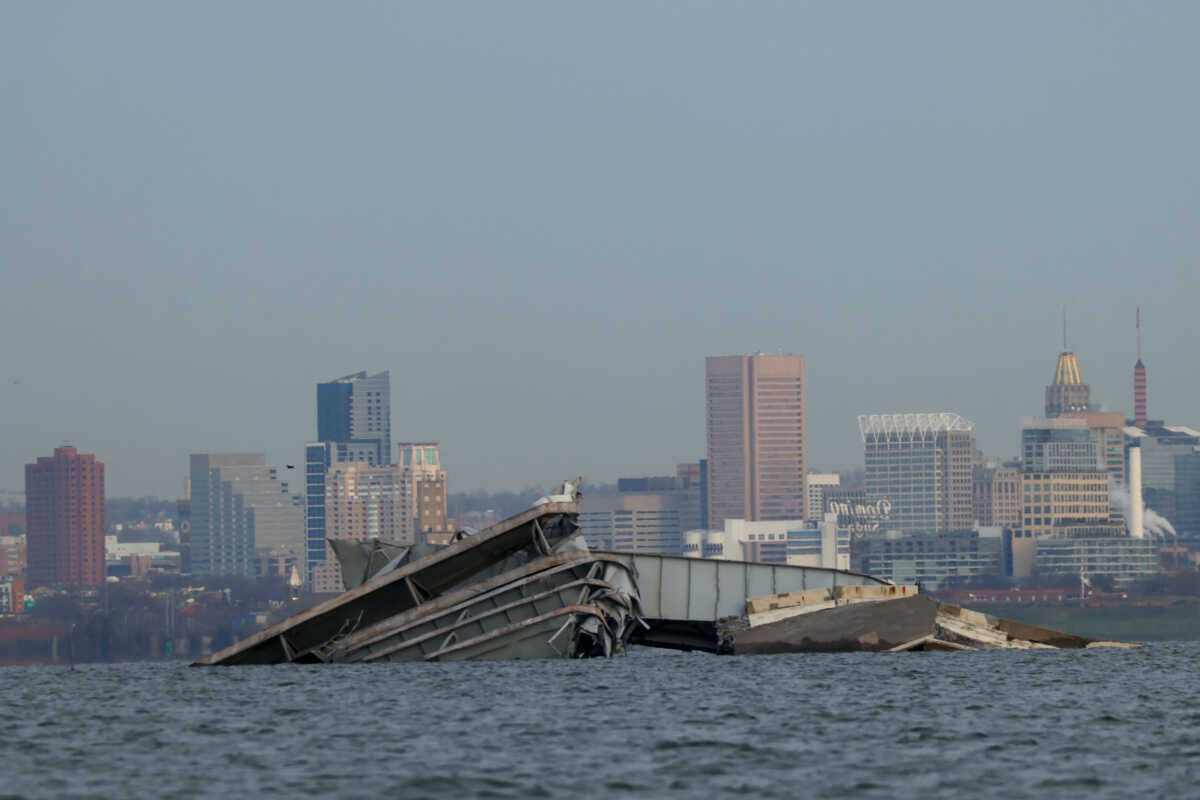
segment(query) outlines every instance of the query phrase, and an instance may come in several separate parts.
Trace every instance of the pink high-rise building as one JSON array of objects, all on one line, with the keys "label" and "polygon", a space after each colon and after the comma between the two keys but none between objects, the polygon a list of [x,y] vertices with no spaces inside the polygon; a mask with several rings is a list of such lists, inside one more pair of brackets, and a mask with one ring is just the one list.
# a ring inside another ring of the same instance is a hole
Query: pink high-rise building
[{"label": "pink high-rise building", "polygon": [[708,502],[708,528],[721,529],[726,519],[765,520],[804,519],[806,507],[806,442],[804,357],[797,355],[761,355],[717,356],[706,358]]}]

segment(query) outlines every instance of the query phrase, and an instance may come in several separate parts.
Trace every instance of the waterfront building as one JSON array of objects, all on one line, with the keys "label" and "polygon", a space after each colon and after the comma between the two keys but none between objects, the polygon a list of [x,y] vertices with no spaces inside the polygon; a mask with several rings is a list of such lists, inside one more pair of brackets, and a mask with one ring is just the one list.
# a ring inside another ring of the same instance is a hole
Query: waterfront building
[{"label": "waterfront building", "polygon": [[823,519],[825,511],[824,493],[827,488],[840,486],[840,475],[836,473],[808,473],[806,479],[807,488],[806,509],[805,519],[816,521]]},{"label": "waterfront building", "polygon": [[992,527],[978,530],[947,531],[936,533],[908,534],[888,533],[857,538],[852,542],[852,569],[901,584],[919,584],[930,590],[938,590],[957,582],[966,582],[984,577],[999,577],[1007,573],[1003,529]]},{"label": "waterfront building", "polygon": [[984,527],[995,526],[1012,528],[1018,526],[1020,519],[1020,471],[1017,465],[1010,464],[1000,465],[990,463],[976,465],[973,469],[973,505],[975,522]]},{"label": "waterfront building", "polygon": [[1051,418],[1069,414],[1083,413],[1092,410],[1090,400],[1090,388],[1082,379],[1077,358],[1073,352],[1064,349],[1058,357],[1052,382],[1045,389],[1045,417]]},{"label": "waterfront building", "polygon": [[684,532],[702,528],[702,486],[677,473],[673,476],[618,479],[618,492],[586,493],[580,498],[579,523],[589,547],[598,549],[673,555],[682,554]]},{"label": "waterfront building", "polygon": [[1038,574],[1081,575],[1085,576],[1108,575],[1121,584],[1160,572],[1160,543],[1148,538],[1134,539],[1112,529],[1088,530],[1080,526],[1065,535],[1036,539],[1035,568]]},{"label": "waterfront building", "polygon": [[104,534],[105,528],[105,490],[104,465],[91,454],[81,454],[74,447],[64,446],[55,449],[52,457],[39,457],[36,462],[25,466],[27,573],[27,585],[30,589],[49,586],[100,586],[105,578]]},{"label": "waterfront building", "polygon": [[766,355],[713,356],[706,359],[706,408],[708,488],[708,526],[721,527],[726,519],[765,520],[803,519],[806,507],[806,433],[804,356],[797,355]]},{"label": "waterfront building", "polygon": [[890,512],[886,528],[911,533],[970,529],[973,519],[973,476],[974,456],[973,423],[954,413],[932,413],[860,415],[858,421],[865,450],[865,493],[867,498],[887,498]]},{"label": "waterfront building", "polygon": [[191,511],[191,564],[193,575],[234,575],[252,577],[257,573],[256,552],[287,547],[299,561],[305,552],[304,505],[301,498],[290,495],[287,482],[280,479],[279,468],[267,465],[262,453],[236,453],[232,454],[194,454],[190,455]]},{"label": "waterfront building", "polygon": [[334,454],[339,461],[363,461],[376,466],[390,463],[391,450],[390,403],[390,375],[387,370],[371,376],[363,371],[317,385],[317,441],[334,443]]}]

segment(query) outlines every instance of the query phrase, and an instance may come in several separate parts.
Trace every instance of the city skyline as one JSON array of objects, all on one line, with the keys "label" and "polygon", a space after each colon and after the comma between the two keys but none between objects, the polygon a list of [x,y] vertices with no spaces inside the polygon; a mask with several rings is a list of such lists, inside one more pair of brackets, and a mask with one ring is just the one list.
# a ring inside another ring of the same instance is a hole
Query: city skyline
[{"label": "city skyline", "polygon": [[[1037,394],[1039,386],[1032,382],[1028,387],[1026,405],[1013,416],[1007,428],[976,426],[976,443],[986,457],[1000,460],[1020,457],[1020,424],[1022,419],[1040,411],[1041,401]],[[846,471],[863,468],[861,445],[855,432],[857,415],[846,413],[851,432],[851,446],[841,450],[836,455],[808,456],[810,472],[825,469]],[[621,475],[649,473],[667,468],[674,462],[669,454],[661,454],[658,459],[648,452],[644,458],[634,457],[618,466],[611,474],[584,475],[588,480],[598,483],[613,483]],[[289,443],[272,450],[254,447],[254,441],[241,444],[240,449],[265,452],[269,463],[304,463],[304,447]],[[187,474],[187,470],[180,470],[178,477],[165,479],[158,475],[151,483],[161,486],[177,483],[179,487],[174,494],[170,491],[160,494],[150,491],[110,491],[108,496],[155,496],[167,498],[182,495],[182,483]],[[1158,409],[1175,405],[1159,397],[1170,389],[1155,383],[1155,391],[1150,392],[1150,418],[1171,420],[1185,424],[1200,423],[1200,419],[1186,416],[1182,418],[1158,415]],[[485,489],[491,491],[520,490],[536,486],[549,486],[555,481],[551,476],[542,480],[516,484],[482,485],[456,480],[457,490]],[[1064,351],[1046,350],[1042,372],[1032,368],[1030,378],[1035,382],[1041,374],[1049,374],[1048,383],[1053,384],[1061,371]],[[1101,400],[1095,398],[1092,403],[1100,410],[1119,413],[1127,420],[1133,420],[1134,396],[1135,387],[1132,373],[1126,364],[1125,374],[1128,379],[1128,402],[1124,408],[1113,409]],[[1078,352],[1072,348],[1070,361],[1089,384],[1092,373],[1086,352]],[[699,437],[696,447],[701,455],[704,451],[703,392],[698,390],[699,397],[690,398],[700,407],[701,418],[697,425]],[[897,410],[889,408],[886,413],[923,413],[921,405],[908,409]],[[15,498],[20,492],[18,483],[11,488],[0,484],[0,489],[6,490]],[[112,484],[114,458],[106,457],[109,467],[109,484]],[[77,440],[62,439],[56,446],[77,446]],[[866,404],[860,413],[876,412],[882,409]],[[926,408],[936,408],[939,401],[934,398]],[[95,450],[90,445],[78,444],[82,450]],[[817,427],[828,429],[823,420],[817,420]],[[313,418],[317,416],[317,403],[311,406]],[[704,367],[703,360],[698,364],[702,381]],[[462,472],[471,473],[469,466],[464,470],[455,469],[456,475]],[[319,384],[337,383],[335,381],[315,381]],[[807,363],[812,357],[800,352]],[[227,450],[239,450],[237,442]],[[0,465],[0,475],[6,470],[6,465]],[[944,396],[944,392],[930,392],[936,396]],[[1010,443],[1004,450],[1006,438]],[[968,402],[957,407],[970,406]],[[381,374],[391,371],[385,368]],[[313,393],[310,385],[307,393]],[[208,448],[215,452],[219,448]]]},{"label": "city skyline", "polygon": [[[808,459],[814,470],[857,466],[856,414],[951,409],[976,422],[979,445],[1000,457],[1015,454],[1017,419],[1041,408],[1067,305],[1070,341],[1097,406],[1131,415],[1136,308],[1141,306],[1151,417],[1195,423],[1200,389],[1189,307],[1200,291],[1200,229],[1192,223],[1200,166],[1190,147],[1200,133],[1200,108],[1185,101],[1200,62],[1191,34],[1200,24],[1198,5],[1107,6],[1071,2],[994,11],[978,7],[719,6],[688,14],[668,6],[637,7],[637,26],[578,7],[548,7],[533,14],[432,7],[415,16],[390,7],[319,8],[286,15],[266,6],[240,9],[235,26],[213,5],[151,7],[124,15],[99,5],[19,5],[0,31],[1,104],[7,110],[0,246],[7,268],[0,300],[0,439],[12,455],[0,465],[0,489],[20,490],[20,466],[65,439],[105,457],[113,495],[179,496],[183,453],[265,451],[272,463],[299,463],[315,414],[311,386],[356,369],[392,371],[393,440],[439,440],[459,488],[545,486],[579,473],[599,481],[697,459],[704,442],[703,359],[710,354],[790,351],[807,356]],[[337,70],[314,70],[312,53],[326,53]]]}]

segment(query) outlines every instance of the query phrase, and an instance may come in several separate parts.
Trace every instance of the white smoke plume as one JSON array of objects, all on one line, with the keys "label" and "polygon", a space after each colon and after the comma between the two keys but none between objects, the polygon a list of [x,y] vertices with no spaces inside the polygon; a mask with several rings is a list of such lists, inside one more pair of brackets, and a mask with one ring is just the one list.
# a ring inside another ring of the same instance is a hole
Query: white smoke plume
[{"label": "white smoke plume", "polygon": [[[1144,506],[1143,515],[1143,525],[1146,535],[1164,539],[1169,536],[1173,537],[1178,535],[1171,522],[1147,506]],[[1110,481],[1109,491],[1110,495],[1110,502],[1129,520],[1131,508],[1131,494],[1127,485]]]}]

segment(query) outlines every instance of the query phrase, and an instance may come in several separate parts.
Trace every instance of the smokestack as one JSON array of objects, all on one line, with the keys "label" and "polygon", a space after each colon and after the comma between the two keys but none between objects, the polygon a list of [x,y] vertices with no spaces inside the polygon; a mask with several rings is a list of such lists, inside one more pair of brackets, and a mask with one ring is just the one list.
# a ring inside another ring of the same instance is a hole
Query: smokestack
[{"label": "smokestack", "polygon": [[1147,395],[1146,372],[1142,359],[1141,346],[1140,319],[1140,308],[1138,308],[1136,319],[1137,341],[1137,359],[1134,370],[1134,424],[1138,427],[1144,427],[1147,423]]},{"label": "smokestack", "polygon": [[1140,441],[1134,440],[1129,447],[1129,473],[1130,513],[1128,523],[1130,537],[1136,539],[1145,538],[1144,523],[1143,519],[1144,513],[1142,483],[1142,467]]}]

